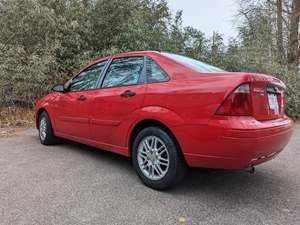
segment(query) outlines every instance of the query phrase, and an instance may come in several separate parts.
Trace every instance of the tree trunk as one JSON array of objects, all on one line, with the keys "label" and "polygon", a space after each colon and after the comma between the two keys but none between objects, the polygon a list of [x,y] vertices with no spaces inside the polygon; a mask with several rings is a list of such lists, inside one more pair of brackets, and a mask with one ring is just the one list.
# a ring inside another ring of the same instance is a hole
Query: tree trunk
[{"label": "tree trunk", "polygon": [[300,9],[300,0],[293,0],[292,11],[290,19],[289,36],[289,44],[288,61],[289,65],[296,67],[299,65],[299,29]]},{"label": "tree trunk", "polygon": [[279,63],[283,64],[285,56],[284,52],[283,41],[283,17],[282,15],[283,11],[282,0],[277,0],[277,43],[278,59]]}]

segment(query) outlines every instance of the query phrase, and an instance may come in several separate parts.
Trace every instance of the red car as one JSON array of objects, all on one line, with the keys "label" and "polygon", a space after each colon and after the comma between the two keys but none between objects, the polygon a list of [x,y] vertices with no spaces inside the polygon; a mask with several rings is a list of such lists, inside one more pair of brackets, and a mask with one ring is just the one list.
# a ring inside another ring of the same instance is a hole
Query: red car
[{"label": "red car", "polygon": [[194,167],[232,169],[247,169],[274,158],[287,144],[291,136],[293,123],[284,113],[284,97],[285,85],[279,80],[271,76],[260,74],[226,72],[220,69],[190,58],[173,54],[149,51],[118,54],[97,60],[81,69],[74,77],[64,84],[58,84],[53,87],[53,92],[38,101],[36,107],[36,125],[39,130],[40,143],[47,145],[53,144],[58,137],[72,140],[127,156],[132,158],[133,165],[138,175],[145,184],[156,189],[163,189],[175,184],[183,178],[187,166]]}]

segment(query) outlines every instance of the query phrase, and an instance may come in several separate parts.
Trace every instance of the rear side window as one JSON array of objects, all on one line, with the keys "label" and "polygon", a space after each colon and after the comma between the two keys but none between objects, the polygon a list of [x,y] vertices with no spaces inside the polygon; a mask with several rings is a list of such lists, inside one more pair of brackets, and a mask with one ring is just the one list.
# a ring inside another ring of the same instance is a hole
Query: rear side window
[{"label": "rear side window", "polygon": [[71,83],[69,87],[69,90],[74,92],[77,91],[82,91],[95,89],[97,84],[98,79],[105,66],[107,61],[103,61],[92,66],[83,71],[71,81]]},{"label": "rear side window", "polygon": [[146,64],[147,78],[147,82],[150,83],[154,83],[165,82],[169,80],[169,77],[153,59],[147,57],[146,60]]},{"label": "rear side window", "polygon": [[110,87],[114,87],[125,86],[134,85],[138,84],[139,80],[140,77],[143,71],[144,61],[144,57],[140,56],[142,57],[127,57],[114,59],[109,67],[105,77],[103,83],[102,87],[106,88]]}]

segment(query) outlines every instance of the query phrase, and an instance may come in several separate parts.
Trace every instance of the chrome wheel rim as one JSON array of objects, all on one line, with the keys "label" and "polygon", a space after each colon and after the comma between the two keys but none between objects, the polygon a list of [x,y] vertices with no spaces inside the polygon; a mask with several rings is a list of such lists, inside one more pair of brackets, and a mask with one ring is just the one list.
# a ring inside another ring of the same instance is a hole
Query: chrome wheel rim
[{"label": "chrome wheel rim", "polygon": [[42,117],[40,121],[39,132],[41,140],[45,140],[46,136],[47,124],[46,118],[44,117]]},{"label": "chrome wheel rim", "polygon": [[161,139],[155,136],[148,136],[148,137],[143,138],[138,147],[137,156],[139,167],[142,172],[148,179],[155,180],[159,180],[165,176],[169,168],[169,153],[165,144]]}]

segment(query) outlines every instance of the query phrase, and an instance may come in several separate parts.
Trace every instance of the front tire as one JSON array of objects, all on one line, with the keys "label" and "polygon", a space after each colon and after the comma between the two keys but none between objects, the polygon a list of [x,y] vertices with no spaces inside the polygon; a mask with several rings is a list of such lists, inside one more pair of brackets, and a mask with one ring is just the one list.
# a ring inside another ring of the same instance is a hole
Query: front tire
[{"label": "front tire", "polygon": [[138,175],[145,185],[151,188],[159,190],[165,189],[170,187],[176,184],[182,180],[185,174],[186,170],[186,165],[184,160],[180,149],[175,139],[169,132],[162,128],[158,127],[149,127],[142,130],[137,136],[134,141],[133,146],[133,150],[132,155],[133,165]]},{"label": "front tire", "polygon": [[39,136],[40,142],[44,145],[52,145],[56,143],[57,143],[57,138],[54,136],[51,121],[47,113],[48,112],[42,112],[39,118]]}]

